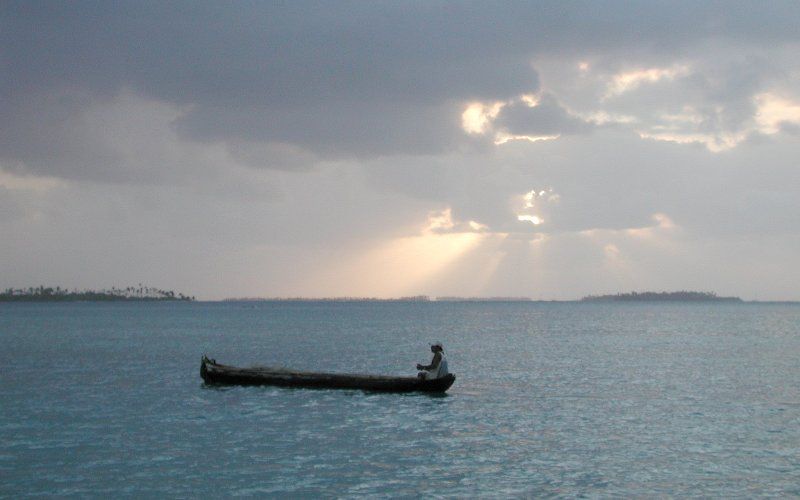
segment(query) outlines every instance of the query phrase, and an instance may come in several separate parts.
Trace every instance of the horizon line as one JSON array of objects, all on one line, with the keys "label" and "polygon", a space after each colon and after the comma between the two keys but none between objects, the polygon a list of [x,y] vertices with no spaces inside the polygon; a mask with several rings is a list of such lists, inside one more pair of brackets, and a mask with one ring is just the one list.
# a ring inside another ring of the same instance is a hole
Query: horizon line
[{"label": "horizon line", "polygon": [[[538,298],[519,296],[422,296],[379,297],[361,296],[331,296],[325,297],[303,296],[253,297],[228,297],[217,299],[199,299],[198,302],[429,302],[546,302],[550,303],[591,302],[726,302],[753,303],[800,303],[800,299],[784,299],[764,300],[754,299],[748,300],[735,296],[720,296],[706,300],[678,299],[666,299],[660,300],[656,298],[645,300],[587,300],[598,296],[590,295],[577,298]],[[614,294],[599,296],[600,297],[614,297]]]}]

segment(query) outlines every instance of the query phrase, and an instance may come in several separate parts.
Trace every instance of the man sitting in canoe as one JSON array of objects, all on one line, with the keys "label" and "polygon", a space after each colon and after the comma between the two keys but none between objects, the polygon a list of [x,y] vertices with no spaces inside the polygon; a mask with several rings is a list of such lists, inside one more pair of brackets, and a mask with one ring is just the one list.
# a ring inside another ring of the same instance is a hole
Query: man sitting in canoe
[{"label": "man sitting in canoe", "polygon": [[418,377],[428,380],[444,377],[449,373],[441,342],[437,342],[431,345],[431,350],[434,354],[431,364],[425,365],[417,364],[416,369],[421,370]]}]

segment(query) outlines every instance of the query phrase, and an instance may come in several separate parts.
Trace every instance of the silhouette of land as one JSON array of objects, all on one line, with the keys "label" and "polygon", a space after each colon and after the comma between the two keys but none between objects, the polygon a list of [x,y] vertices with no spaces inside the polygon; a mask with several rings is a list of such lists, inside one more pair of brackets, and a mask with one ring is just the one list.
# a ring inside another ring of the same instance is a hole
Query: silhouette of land
[{"label": "silhouette of land", "polygon": [[441,302],[530,302],[534,300],[527,297],[506,297],[502,296],[490,297],[471,297],[449,296],[436,297],[436,301]]},{"label": "silhouette of land", "polygon": [[609,295],[592,295],[581,298],[581,302],[660,302],[664,301],[679,302],[742,302],[742,299],[738,297],[721,297],[712,292],[682,291],[674,292],[634,292]]},{"label": "silhouette of land", "polygon": [[18,289],[8,288],[0,294],[0,302],[66,302],[89,301],[191,301],[196,299],[192,296],[188,296],[169,290],[164,290],[140,285],[136,287],[129,287],[122,289],[113,287],[109,290],[70,290],[59,287],[54,288],[41,286],[24,289]]},{"label": "silhouette of land", "polygon": [[223,302],[428,302],[432,300],[429,296],[423,295],[412,296],[389,298],[363,297],[352,297],[348,296],[336,297],[253,297],[229,298],[223,299]]},{"label": "silhouette of land", "polygon": [[[262,298],[256,297],[234,298],[227,298],[222,300],[225,302],[535,302],[535,300],[528,297],[472,297],[450,296],[441,296],[433,297],[425,295],[420,295],[416,296],[412,296],[385,298],[365,297],[320,297],[316,298],[312,297],[274,297]],[[541,302],[555,302],[553,301],[538,301]]]}]

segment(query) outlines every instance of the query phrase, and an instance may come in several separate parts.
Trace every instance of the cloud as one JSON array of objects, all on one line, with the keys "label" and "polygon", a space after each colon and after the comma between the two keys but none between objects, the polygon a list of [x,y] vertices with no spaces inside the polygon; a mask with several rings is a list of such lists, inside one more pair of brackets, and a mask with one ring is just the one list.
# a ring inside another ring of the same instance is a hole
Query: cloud
[{"label": "cloud", "polygon": [[175,126],[185,140],[208,142],[267,144],[274,143],[292,145],[311,154],[328,159],[368,158],[386,155],[407,154],[437,154],[453,150],[462,136],[459,121],[459,109],[456,101],[425,105],[395,102],[388,99],[384,102],[353,102],[335,101],[327,103],[300,105],[287,108],[258,107],[250,105],[242,108],[197,106],[177,120]]},{"label": "cloud", "polygon": [[756,121],[760,132],[766,134],[774,134],[786,127],[796,126],[800,125],[800,103],[769,93],[765,93],[755,96],[757,106]]},{"label": "cloud", "polygon": [[64,182],[59,179],[50,177],[34,176],[29,175],[25,176],[16,175],[2,170],[0,165],[0,188],[12,191],[30,191],[38,193],[46,193],[56,188],[64,186]]},{"label": "cloud", "polygon": [[581,70],[573,69],[571,73],[550,63],[541,71],[554,72],[556,79],[548,78],[549,84],[560,89],[559,100],[575,114],[599,125],[622,127],[634,131],[644,139],[666,141],[682,144],[700,144],[712,152],[728,151],[756,134],[774,133],[778,128],[764,126],[766,96],[783,95],[783,102],[776,103],[775,112],[792,118],[791,105],[800,91],[787,75],[786,69],[797,65],[796,57],[789,52],[793,44],[771,50],[751,46],[744,49],[740,43],[717,41],[701,43],[691,54],[675,54],[655,66],[650,56],[638,64],[631,62],[622,69],[605,61],[597,61]]},{"label": "cloud", "polygon": [[[0,112],[8,117],[22,101],[57,99],[65,92],[76,91],[89,100],[113,97],[125,88],[149,101],[165,103],[182,110],[174,125],[189,140],[209,142],[288,144],[328,158],[360,158],[391,154],[429,154],[456,150],[463,144],[458,122],[462,104],[475,101],[508,100],[540,89],[540,78],[529,62],[543,55],[574,57],[638,49],[656,54],[676,53],[706,38],[745,39],[760,47],[794,41],[796,11],[791,2],[728,3],[723,10],[712,3],[679,10],[661,6],[597,5],[589,1],[569,4],[487,3],[455,6],[422,2],[399,5],[384,3],[241,4],[224,6],[211,2],[124,5],[87,3],[64,6],[10,2],[2,12],[2,62],[11,73],[0,86],[3,97]],[[554,116],[546,115],[548,104],[534,112],[520,108],[507,110],[507,121],[530,129],[555,128]],[[40,123],[70,110],[50,102],[46,108],[29,105],[23,113]],[[644,77],[619,76],[627,89],[660,75],[645,67]],[[510,135],[549,136],[554,133],[515,132]],[[42,137],[35,144],[48,147]]]},{"label": "cloud", "polygon": [[207,175],[207,171],[219,163],[229,163],[226,151],[218,144],[202,144],[180,139],[173,128],[173,124],[186,110],[173,104],[149,100],[127,91],[105,98],[92,98],[80,93],[67,93],[55,95],[41,95],[32,103],[15,101],[8,126],[0,133],[0,156],[8,167],[24,172],[63,178],[120,182],[160,182],[166,180],[186,179],[194,175]]},{"label": "cloud", "polygon": [[472,102],[466,105],[461,115],[461,129],[470,136],[490,138],[496,146],[519,140],[534,142],[553,140],[565,135],[589,132],[597,123],[572,113],[562,106],[552,94],[546,93],[541,95],[533,94],[524,94],[506,101],[482,102]]},{"label": "cloud", "polygon": [[[293,144],[330,157],[368,156],[410,152],[429,153],[452,147],[452,139],[460,136],[456,116],[447,110],[462,99],[512,95],[538,86],[537,73],[516,54],[494,56],[487,65],[484,50],[475,50],[483,41],[469,39],[471,32],[447,21],[441,28],[425,22],[423,29],[430,35],[442,33],[454,38],[433,46],[401,30],[415,26],[421,18],[404,8],[385,6],[376,9],[357,4],[336,6],[246,5],[223,9],[213,3],[185,5],[92,6],[80,5],[65,9],[22,4],[9,6],[4,15],[3,55],[16,74],[5,83],[2,93],[16,101],[56,95],[75,88],[89,99],[112,96],[127,88],[144,99],[173,104],[183,110],[175,125],[188,139],[204,141],[252,141]],[[441,20],[446,13],[419,4],[417,10]],[[451,41],[463,38],[466,43],[451,46]],[[30,116],[38,112],[29,106],[24,112]]]},{"label": "cloud", "polygon": [[[724,270],[754,262],[750,281],[783,283],[774,292],[790,290],[773,258],[791,270],[799,233],[796,158],[800,95],[796,2],[708,2],[681,9],[659,4],[574,2],[565,4],[514,2],[469,4],[411,3],[135,4],[6,2],[0,18],[0,230],[0,274],[22,286],[30,280],[90,286],[165,279],[165,286],[203,295],[459,293],[568,297],[615,288],[699,284],[722,291],[748,285]],[[748,241],[768,241],[777,248],[769,252]]]},{"label": "cloud", "polygon": [[652,84],[663,80],[672,81],[679,76],[683,76],[689,73],[689,68],[685,66],[675,66],[666,68],[656,68],[640,69],[629,71],[619,73],[613,76],[607,90],[606,98],[611,98],[636,89],[642,85],[648,83]]},{"label": "cloud", "polygon": [[502,133],[513,137],[522,136],[534,138],[541,137],[551,137],[576,134],[587,133],[593,128],[592,124],[572,114],[551,94],[545,93],[534,101],[521,99],[513,102],[502,108],[496,121],[495,125]]}]

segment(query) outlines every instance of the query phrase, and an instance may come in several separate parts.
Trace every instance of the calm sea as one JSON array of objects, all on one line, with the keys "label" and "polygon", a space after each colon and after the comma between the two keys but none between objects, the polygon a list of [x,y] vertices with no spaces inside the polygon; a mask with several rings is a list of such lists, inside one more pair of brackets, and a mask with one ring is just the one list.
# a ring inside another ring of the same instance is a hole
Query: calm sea
[{"label": "calm sea", "polygon": [[[800,495],[800,305],[737,304],[336,303],[85,303],[77,304],[0,304],[0,496],[41,495],[186,497],[265,496],[558,496],[625,497],[678,496],[739,497]],[[451,371],[459,378],[446,396],[373,394],[365,392],[269,388],[208,388],[199,377],[199,358],[204,352],[224,363],[277,365],[308,370],[414,375],[414,364],[430,361],[429,342],[444,341]]]}]

